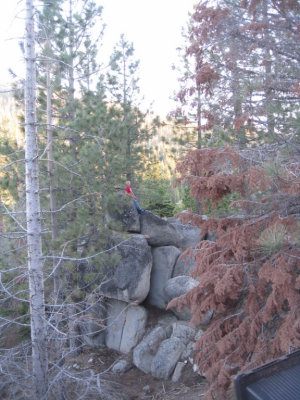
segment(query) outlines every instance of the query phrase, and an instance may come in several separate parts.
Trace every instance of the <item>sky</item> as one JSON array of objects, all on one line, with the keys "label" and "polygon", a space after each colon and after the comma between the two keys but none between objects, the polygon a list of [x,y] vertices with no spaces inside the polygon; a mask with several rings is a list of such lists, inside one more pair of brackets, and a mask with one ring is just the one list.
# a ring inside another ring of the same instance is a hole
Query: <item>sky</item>
[{"label": "sky", "polygon": [[[176,106],[170,99],[177,87],[177,75],[172,69],[172,64],[178,63],[178,55],[176,50],[182,43],[182,27],[186,27],[188,19],[188,13],[193,11],[194,0],[95,0],[98,5],[103,5],[103,21],[106,25],[103,40],[104,44],[102,49],[104,56],[108,58],[122,33],[128,41],[133,42],[136,58],[140,60],[140,67],[139,72],[141,93],[144,97],[142,108],[148,108],[150,104],[153,111],[163,117]],[[12,0],[6,1],[2,0],[0,7],[0,52],[1,56],[0,69],[0,90],[5,89],[10,81],[8,70],[10,68],[19,75],[24,76],[25,69],[18,43],[20,39],[24,34],[24,12],[26,0]]]}]

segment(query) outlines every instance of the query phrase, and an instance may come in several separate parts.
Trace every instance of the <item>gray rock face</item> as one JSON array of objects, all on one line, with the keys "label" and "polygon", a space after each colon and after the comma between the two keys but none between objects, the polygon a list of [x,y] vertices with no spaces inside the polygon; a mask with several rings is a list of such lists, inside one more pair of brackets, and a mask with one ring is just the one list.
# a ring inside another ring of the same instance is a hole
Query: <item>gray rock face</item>
[{"label": "gray rock face", "polygon": [[171,224],[176,230],[180,235],[182,238],[180,245],[181,250],[184,250],[190,247],[194,248],[202,239],[201,233],[201,229],[199,228],[189,226],[191,225],[186,225],[182,224],[178,219],[176,222],[172,220]]},{"label": "gray rock face", "polygon": [[161,327],[157,327],[149,333],[135,348],[133,352],[133,362],[136,367],[145,373],[149,373],[151,370],[151,364],[153,360],[162,341],[166,339],[166,331]]},{"label": "gray rock face", "polygon": [[108,268],[107,273],[107,277],[99,288],[99,293],[107,297],[127,302],[137,301],[139,304],[147,297],[150,287],[150,277],[152,266],[152,257],[151,250],[147,243],[146,239],[140,235],[133,235],[120,244],[118,248],[121,258],[120,263],[114,268]]},{"label": "gray rock face", "polygon": [[127,198],[123,192],[119,192],[117,195],[117,200],[108,207],[108,211],[106,215],[106,220],[107,224],[115,229],[119,228],[128,232],[140,233],[140,224],[139,215],[134,204],[133,204],[132,200]]},{"label": "gray rock face", "polygon": [[177,363],[181,355],[185,348],[184,344],[179,339],[175,337],[171,337],[170,339],[167,339],[162,342],[151,364],[151,373],[153,377],[160,379],[164,379],[164,380],[168,379],[174,370]]},{"label": "gray rock face", "polygon": [[184,294],[198,285],[199,283],[198,281],[190,277],[186,276],[178,276],[168,280],[164,288],[165,294],[166,292],[167,300],[169,301],[176,297],[178,297]]},{"label": "gray rock face", "polygon": [[186,345],[188,345],[189,342],[195,338],[196,332],[195,330],[187,325],[188,324],[181,321],[177,322],[173,323],[173,330],[171,338],[172,337],[176,337],[181,340],[180,341]]},{"label": "gray rock face", "polygon": [[172,246],[164,246],[162,247],[157,247],[153,248],[152,252],[153,260],[153,265],[151,273],[150,289],[149,294],[147,298],[148,303],[161,309],[165,309],[168,302],[164,291],[164,287],[168,280],[172,277],[175,263],[180,253],[180,252],[176,247]]},{"label": "gray rock face", "polygon": [[125,310],[127,306],[127,304],[123,302],[115,300],[110,300],[107,307],[108,315],[106,322],[107,327],[106,330],[107,331],[106,338],[106,345],[107,347],[115,350],[120,351],[120,346],[122,337],[123,329],[125,322],[126,318],[126,314]]},{"label": "gray rock face", "polygon": [[108,309],[106,341],[106,345],[107,347],[121,352],[125,354],[129,353],[137,344],[144,334],[147,320],[147,312],[142,306],[129,306],[123,302],[115,300],[111,300],[108,305]]},{"label": "gray rock face", "polygon": [[175,264],[174,269],[173,276],[171,277],[184,276],[190,276],[191,269],[192,270],[195,266],[195,262],[191,257],[185,258],[186,257],[181,258],[179,256]]},{"label": "gray rock face", "polygon": [[180,247],[181,243],[183,239],[179,232],[175,228],[174,226],[163,219],[155,215],[148,211],[146,211],[140,216],[141,228],[141,234],[150,236],[147,239],[150,246],[173,246]]},{"label": "gray rock face", "polygon": [[[168,302],[175,298],[179,297],[184,294],[198,285],[198,281],[188,276],[177,276],[177,277],[169,279],[166,283],[164,287],[164,291],[166,299]],[[178,311],[174,308],[171,308],[171,310],[179,319],[184,320],[190,320],[192,316],[191,311],[185,307],[182,311]]]},{"label": "gray rock face", "polygon": [[145,308],[140,306],[134,306],[128,308],[125,322],[122,334],[122,337],[120,345],[120,351],[123,353],[128,353],[134,348],[145,333],[147,318],[147,312]]}]

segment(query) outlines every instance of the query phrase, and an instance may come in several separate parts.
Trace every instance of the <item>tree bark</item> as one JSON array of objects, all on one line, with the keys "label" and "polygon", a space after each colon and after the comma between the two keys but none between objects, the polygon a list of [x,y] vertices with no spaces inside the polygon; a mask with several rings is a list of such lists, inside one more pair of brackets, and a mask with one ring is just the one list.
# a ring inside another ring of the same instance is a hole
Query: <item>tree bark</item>
[{"label": "tree bark", "polygon": [[32,367],[33,371],[35,399],[40,400],[47,398],[48,385],[48,361],[46,335],[46,326],[44,296],[43,269],[42,250],[41,227],[39,195],[38,150],[37,145],[36,114],[36,71],[35,48],[34,21],[34,13],[33,0],[26,0],[26,70],[25,93],[25,168],[26,202],[27,240],[28,258],[29,284],[31,328],[32,356]]},{"label": "tree bark", "polygon": [[[49,178],[50,207],[51,215],[51,229],[52,235],[51,237],[53,242],[57,241],[58,234],[56,208],[56,191],[54,183],[53,158],[53,139],[52,116],[52,101],[51,78],[51,68],[49,58],[47,61],[47,149],[48,149],[47,153],[48,163],[47,170]],[[54,294],[55,300],[57,303],[59,296],[60,285],[59,272],[56,268],[54,275]],[[53,268],[55,268],[58,262],[58,258],[54,257],[53,260]],[[47,55],[50,56],[50,51],[48,51],[49,45],[47,42]],[[52,256],[55,256],[54,252]]]}]

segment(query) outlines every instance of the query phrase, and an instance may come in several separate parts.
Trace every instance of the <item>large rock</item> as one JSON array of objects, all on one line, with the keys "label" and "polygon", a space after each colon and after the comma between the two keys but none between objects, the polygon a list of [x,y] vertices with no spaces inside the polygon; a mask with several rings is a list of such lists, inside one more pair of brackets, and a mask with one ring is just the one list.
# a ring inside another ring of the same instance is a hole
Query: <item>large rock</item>
[{"label": "large rock", "polygon": [[150,287],[150,277],[152,266],[152,257],[151,250],[147,243],[146,239],[140,235],[133,235],[120,243],[117,247],[121,260],[116,267],[109,267],[106,271],[106,277],[101,284],[99,288],[99,293],[107,297],[127,302],[135,301],[141,303],[147,297]]},{"label": "large rock", "polygon": [[[164,287],[165,298],[168,302],[175,298],[179,297],[192,289],[198,285],[198,281],[188,276],[177,276],[179,277],[172,278],[167,281]],[[184,307],[183,310],[179,311],[175,308],[169,308],[179,319],[184,320],[189,320],[192,318],[192,314],[190,310],[186,307]]]},{"label": "large rock", "polygon": [[147,335],[135,348],[133,352],[133,362],[136,367],[142,371],[147,374],[151,371],[151,364],[153,360],[162,341],[167,338],[166,330],[159,326],[158,326]]},{"label": "large rock", "polygon": [[175,228],[172,224],[148,211],[146,211],[140,216],[141,228],[141,233],[150,237],[147,238],[149,245],[154,246],[173,246],[180,247],[183,239],[179,232]]},{"label": "large rock", "polygon": [[122,334],[122,337],[120,347],[120,351],[123,353],[129,353],[138,343],[143,336],[145,332],[147,320],[147,312],[145,308],[140,306],[133,306],[128,308],[125,322]]},{"label": "large rock", "polygon": [[142,306],[128,306],[126,303],[115,300],[111,300],[108,304],[108,309],[106,341],[106,345],[107,347],[121,352],[125,354],[129,353],[137,344],[144,334],[147,320],[147,311]]},{"label": "large rock", "polygon": [[132,200],[127,198],[123,192],[119,192],[116,199],[114,199],[109,203],[108,210],[106,216],[106,221],[107,225],[114,229],[122,230],[130,232],[140,233],[140,222],[139,215],[135,206]]},{"label": "large rock", "polygon": [[185,256],[187,257],[178,257],[178,258],[175,264],[172,278],[179,276],[185,276],[183,275],[190,276],[191,271],[196,265],[194,260],[193,257],[189,256]]},{"label": "large rock", "polygon": [[169,339],[167,339],[162,342],[151,364],[151,375],[156,378],[167,380],[174,370],[179,359],[185,348],[185,346],[178,337],[172,337]]},{"label": "large rock", "polygon": [[106,322],[106,327],[107,325],[106,332],[107,330],[106,339],[106,345],[107,347],[115,350],[120,351],[120,348],[122,337],[123,328],[125,324],[126,316],[126,309],[128,305],[123,302],[115,300],[110,300],[107,307],[108,315]]},{"label": "large rock", "polygon": [[181,250],[184,250],[191,247],[194,248],[203,238],[203,233],[201,236],[201,229],[196,227],[192,227],[189,225],[182,224],[179,220],[175,221],[173,219],[170,223],[176,230],[182,238],[182,242],[181,240],[180,245]]},{"label": "large rock", "polygon": [[161,309],[165,309],[168,302],[165,295],[164,287],[168,280],[172,277],[175,263],[177,259],[180,254],[180,252],[176,247],[172,246],[164,246],[162,247],[156,247],[152,249],[153,263],[151,274],[150,289],[149,294],[147,298],[147,302],[152,305]]}]

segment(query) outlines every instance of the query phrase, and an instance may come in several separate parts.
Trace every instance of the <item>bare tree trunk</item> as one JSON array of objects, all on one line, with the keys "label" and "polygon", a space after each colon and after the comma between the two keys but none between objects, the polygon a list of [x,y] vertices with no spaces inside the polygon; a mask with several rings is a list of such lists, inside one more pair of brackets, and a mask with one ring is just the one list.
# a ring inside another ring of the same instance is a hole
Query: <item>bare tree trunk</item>
[{"label": "bare tree trunk", "polygon": [[[52,123],[52,100],[51,79],[50,62],[48,58],[47,63],[47,135],[48,163],[47,170],[49,178],[50,205],[51,217],[51,221],[52,241],[54,242],[57,240],[58,234],[56,208],[56,191],[54,183],[53,158],[53,143],[52,130],[53,132]],[[55,301],[57,302],[59,297],[60,283],[59,275],[59,271],[55,269],[54,275],[54,293]],[[56,268],[58,262],[58,258],[54,257],[53,260],[53,269]],[[50,56],[50,50],[48,53]],[[49,44],[46,45],[49,46]]]},{"label": "bare tree trunk", "polygon": [[101,161],[100,166],[100,185],[101,197],[102,217],[102,222],[104,226],[105,224],[105,214],[104,212],[106,203],[105,186],[105,180],[103,164],[105,162],[105,153],[104,153],[102,144],[103,142],[103,129],[102,125],[100,125],[99,130],[99,136],[100,140],[99,141],[99,146],[101,154],[103,158],[103,163]]},{"label": "bare tree trunk", "polygon": [[47,371],[48,365],[46,333],[46,326],[44,298],[43,267],[39,194],[38,153],[37,142],[36,119],[36,81],[35,46],[33,0],[26,0],[26,71],[25,94],[25,161],[26,205],[27,237],[28,259],[29,283],[31,326],[32,356],[32,364],[35,389],[35,400],[47,399],[48,383]]}]

